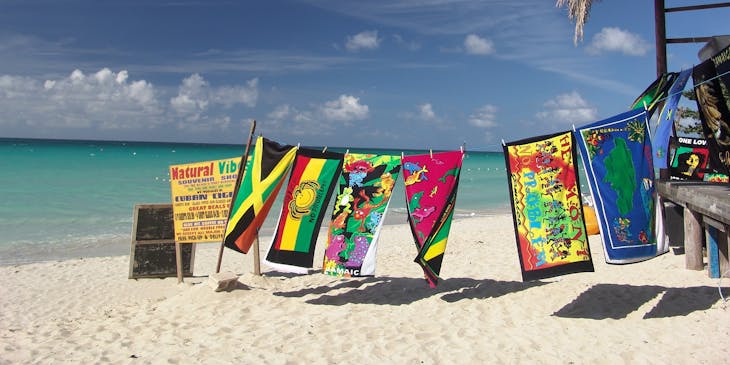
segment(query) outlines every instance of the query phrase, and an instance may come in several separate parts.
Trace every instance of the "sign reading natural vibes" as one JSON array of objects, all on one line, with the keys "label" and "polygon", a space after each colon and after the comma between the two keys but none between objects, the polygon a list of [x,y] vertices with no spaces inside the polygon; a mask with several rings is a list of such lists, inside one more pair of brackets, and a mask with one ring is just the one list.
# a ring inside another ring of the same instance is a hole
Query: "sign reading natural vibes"
[{"label": "sign reading natural vibes", "polygon": [[408,215],[408,220],[418,252],[417,256],[414,261],[422,267],[426,279],[431,287],[435,287],[438,281],[454,210],[461,167],[464,153],[460,151],[454,151],[419,155],[403,156],[402,165]]},{"label": "sign reading natural vibes", "polygon": [[258,231],[263,223],[284,181],[286,174],[294,159],[296,152],[296,146],[283,145],[259,136],[256,141],[253,152],[247,162],[243,177],[237,191],[234,191],[233,202],[225,232],[224,246],[246,254],[258,235]]},{"label": "sign reading natural vibes", "polygon": [[576,272],[593,271],[593,267],[584,219],[575,161],[576,156],[574,139],[570,131],[552,135],[532,138],[509,143],[504,146],[504,152],[509,178],[510,193],[517,245],[523,280],[533,280]]},{"label": "sign reading natural vibes", "polygon": [[328,275],[349,277],[372,276],[375,271],[377,240],[394,185],[400,170],[400,156],[365,154],[347,154],[345,157],[337,195],[334,202],[323,266],[323,272]]},{"label": "sign reading natural vibes", "polygon": [[333,191],[342,168],[344,154],[333,152],[323,152],[299,147],[285,193],[282,208],[270,248],[266,257],[266,263],[274,269],[286,272],[305,273],[313,266],[315,246],[320,227]]},{"label": "sign reading natural vibes", "polygon": [[655,207],[651,145],[647,132],[647,115],[645,110],[634,110],[581,127],[576,132],[580,141],[580,149],[593,197],[607,263],[631,263],[654,257],[657,253],[654,228],[655,220]]},{"label": "sign reading natural vibes", "polygon": [[175,241],[188,243],[207,242],[221,242],[227,219],[229,206],[237,177],[240,158],[231,158],[227,159],[169,166],[174,223]]}]

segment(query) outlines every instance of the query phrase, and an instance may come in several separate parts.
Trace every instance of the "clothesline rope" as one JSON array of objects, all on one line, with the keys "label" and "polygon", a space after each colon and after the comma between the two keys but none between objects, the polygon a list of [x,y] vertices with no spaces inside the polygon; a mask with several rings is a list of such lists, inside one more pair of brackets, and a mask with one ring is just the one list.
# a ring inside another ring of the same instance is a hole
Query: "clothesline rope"
[{"label": "clothesline rope", "polygon": [[[692,86],[693,89],[699,86],[712,81],[726,75],[730,73],[730,71],[727,71],[723,73],[715,76],[709,79],[703,81],[697,84]],[[664,101],[672,96],[683,93],[687,87],[685,86],[686,87],[682,90],[678,92],[671,94],[670,94],[663,98],[657,100],[657,103],[660,102]]]}]

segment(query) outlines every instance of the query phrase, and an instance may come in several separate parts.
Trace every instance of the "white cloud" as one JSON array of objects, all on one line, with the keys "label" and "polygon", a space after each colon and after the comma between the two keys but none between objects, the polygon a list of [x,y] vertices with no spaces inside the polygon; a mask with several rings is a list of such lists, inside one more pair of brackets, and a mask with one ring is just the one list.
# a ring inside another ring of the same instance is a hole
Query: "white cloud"
[{"label": "white cloud", "polygon": [[426,103],[418,106],[419,113],[419,117],[424,120],[429,121],[433,121],[437,119],[437,117],[434,111],[433,110],[432,104],[428,103]]},{"label": "white cloud", "polygon": [[586,51],[590,54],[598,55],[604,52],[619,52],[626,55],[637,56],[645,56],[652,46],[645,40],[638,35],[629,32],[616,27],[605,27],[598,33],[593,36],[591,43],[587,46]]},{"label": "white cloud", "polygon": [[352,121],[366,119],[369,114],[369,107],[360,103],[359,99],[355,97],[342,94],[338,99],[326,102],[320,105],[314,106],[310,109],[302,110],[288,104],[283,104],[276,107],[267,114],[267,122],[277,130],[284,130],[288,133],[294,135],[329,135],[342,126],[330,122],[335,121],[348,122]]},{"label": "white cloud", "polygon": [[156,97],[157,92],[153,85],[143,80],[128,82],[128,72],[123,70],[116,74],[106,67],[95,73],[88,75],[77,69],[64,79],[39,81],[11,76],[3,76],[4,80],[12,80],[11,84],[4,84],[0,86],[8,97],[17,97],[16,101],[4,100],[3,104],[8,103],[0,109],[11,113],[20,109],[25,109],[11,118],[29,126],[86,128],[94,126],[104,129],[118,129],[139,128],[156,124],[159,118],[147,119],[143,116],[157,116],[163,111]]},{"label": "white cloud", "polygon": [[211,104],[221,105],[227,109],[237,104],[241,104],[251,107],[255,107],[258,96],[258,79],[253,79],[248,81],[246,86],[226,86],[214,88],[199,74],[193,74],[183,80],[178,90],[178,95],[170,99],[170,106],[174,110],[181,116],[185,116],[188,120],[193,121],[200,119],[202,113],[206,111]]},{"label": "white cloud", "polygon": [[189,115],[193,116],[193,119],[198,119],[200,115],[207,107],[209,102],[208,91],[209,85],[199,74],[193,74],[182,81],[178,91],[178,95],[171,99],[170,102],[171,107],[180,115]]},{"label": "white cloud", "polygon": [[540,119],[549,121],[555,125],[566,125],[596,121],[598,113],[596,108],[591,106],[577,91],[558,95],[554,98],[544,103],[546,110],[535,114]]},{"label": "white cloud", "polygon": [[497,107],[490,104],[486,104],[479,108],[473,113],[469,115],[468,122],[473,125],[477,127],[484,128],[491,128],[497,126],[496,117]]},{"label": "white cloud", "polygon": [[258,80],[254,78],[245,84],[215,88],[197,74],[183,80],[176,95],[167,94],[146,80],[134,80],[125,69],[118,72],[103,67],[100,71],[86,74],[78,68],[63,78],[45,79],[0,74],[0,130],[17,130],[11,133],[35,137],[84,137],[97,135],[116,136],[119,130],[132,131],[174,126],[184,116],[183,120],[195,119],[196,123],[179,123],[176,127],[205,130],[226,128],[231,125],[231,117],[224,112],[225,108],[238,104],[250,106],[256,104]]},{"label": "white cloud", "polygon": [[347,36],[346,48],[350,51],[356,51],[370,49],[375,49],[379,47],[381,41],[378,37],[378,31],[364,31],[353,36]]},{"label": "white cloud", "polygon": [[438,114],[431,103],[425,102],[426,103],[419,104],[415,106],[415,110],[406,111],[398,114],[400,117],[413,123],[421,123],[426,124],[430,127],[434,127],[445,130],[454,128],[449,124],[447,118]]},{"label": "white cloud", "polygon": [[474,34],[468,34],[464,40],[464,45],[465,49],[468,54],[482,55],[486,55],[494,53],[494,42],[488,39],[480,37]]},{"label": "white cloud", "polygon": [[290,116],[292,111],[291,110],[292,108],[287,104],[283,104],[285,105],[280,105],[275,108],[274,110],[267,114],[267,118],[274,121],[280,121],[284,120]]},{"label": "white cloud", "polygon": [[255,78],[248,81],[245,87],[239,86],[224,86],[214,91],[212,97],[213,102],[220,104],[228,108],[236,104],[243,104],[249,107],[253,107],[256,106],[258,95],[258,79]]},{"label": "white cloud", "polygon": [[367,118],[369,114],[369,106],[360,103],[359,98],[352,96],[343,94],[336,100],[329,101],[319,107],[319,111],[326,120],[335,121],[346,121],[361,120]]},{"label": "white cloud", "polygon": [[402,36],[398,34],[394,34],[393,37],[395,43],[404,48],[410,51],[416,51],[420,49],[421,47],[422,46],[418,43],[414,41],[406,41]]}]

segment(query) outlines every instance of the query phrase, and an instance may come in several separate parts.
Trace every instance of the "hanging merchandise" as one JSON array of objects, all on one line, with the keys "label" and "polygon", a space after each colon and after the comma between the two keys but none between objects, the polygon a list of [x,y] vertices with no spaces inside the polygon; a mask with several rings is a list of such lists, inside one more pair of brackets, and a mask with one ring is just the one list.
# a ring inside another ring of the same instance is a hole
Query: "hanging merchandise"
[{"label": "hanging merchandise", "polygon": [[503,148],[508,176],[518,253],[523,280],[534,280],[571,273],[593,271],[593,267],[584,217],[576,163],[575,139],[570,131],[556,134],[531,138],[505,144]]},{"label": "hanging merchandise", "polygon": [[388,204],[400,170],[400,156],[365,154],[345,154],[339,189],[334,202],[323,266],[323,272],[329,275],[350,277],[373,276],[375,271],[377,242],[379,233],[384,221]]},{"label": "hanging merchandise", "polygon": [[630,107],[631,110],[646,108],[648,111],[648,119],[650,119],[660,102],[666,97],[668,92],[678,75],[677,73],[665,73],[660,76],[634,101]]},{"label": "hanging merchandise", "polygon": [[296,146],[283,145],[259,136],[256,141],[254,150],[247,162],[240,185],[234,194],[228,221],[226,226],[224,243],[226,247],[245,254],[249,249],[258,236],[258,231],[262,225],[284,181],[285,176],[294,159],[296,152]]},{"label": "hanging merchandise", "polygon": [[284,198],[282,208],[270,248],[266,257],[265,263],[276,270],[284,272],[305,273],[313,266],[314,254],[319,230],[338,177],[341,171],[344,154],[335,152],[326,152],[303,148],[299,148],[296,155]]},{"label": "hanging merchandise", "polygon": [[695,96],[701,120],[704,137],[707,141],[710,152],[710,165],[720,172],[726,175],[730,174],[730,112],[723,96],[722,85],[716,76],[715,65],[711,58],[694,67],[693,76]]},{"label": "hanging merchandise", "polygon": [[702,139],[686,137],[672,137],[672,143],[675,147],[670,159],[669,166],[671,178],[674,180],[703,180],[708,165],[709,153],[706,140]]},{"label": "hanging merchandise", "polygon": [[[578,128],[576,132],[582,158],[598,217],[606,262],[619,264],[636,262],[648,259],[658,254],[655,230],[655,204],[650,140],[647,131],[647,111],[642,109],[628,112]],[[666,248],[662,246],[658,252],[665,252]]]},{"label": "hanging merchandise", "polygon": [[422,267],[426,279],[431,287],[436,287],[438,281],[453,216],[455,205],[459,179],[464,153],[460,151],[446,152],[406,156],[402,157],[402,166],[405,185],[406,204],[408,213],[408,221],[418,252],[417,256],[414,261]]},{"label": "hanging merchandise", "polygon": [[667,168],[667,154],[670,138],[674,131],[674,125],[676,117],[677,106],[689,77],[692,73],[692,69],[687,69],[680,72],[669,91],[669,95],[664,104],[657,119],[657,125],[653,128],[652,146],[653,164],[655,172],[655,176],[658,176],[659,170]]}]

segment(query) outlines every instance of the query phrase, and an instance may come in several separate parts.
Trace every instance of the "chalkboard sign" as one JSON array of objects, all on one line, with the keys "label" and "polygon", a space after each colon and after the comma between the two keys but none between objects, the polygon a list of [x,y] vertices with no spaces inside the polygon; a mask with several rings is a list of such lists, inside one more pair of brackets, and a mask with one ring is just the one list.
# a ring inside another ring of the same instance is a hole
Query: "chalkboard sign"
[{"label": "chalkboard sign", "polygon": [[[137,204],[134,208],[130,260],[129,279],[138,278],[153,277],[160,278],[177,276],[176,255],[174,236],[172,204]],[[194,244],[181,244],[181,251],[183,276],[192,277],[195,246]]]}]

